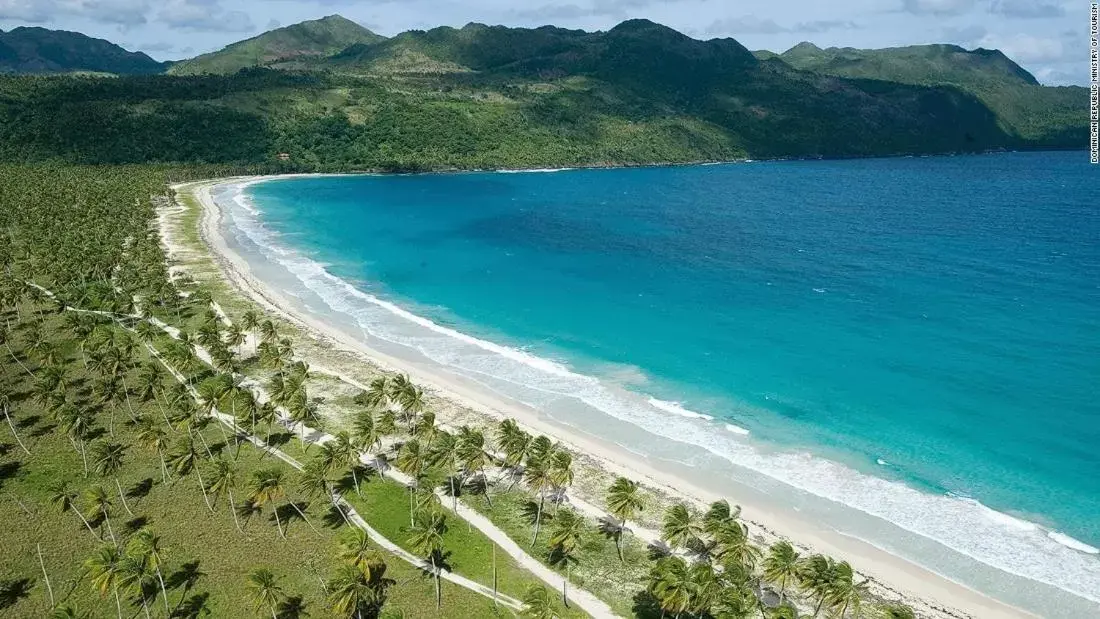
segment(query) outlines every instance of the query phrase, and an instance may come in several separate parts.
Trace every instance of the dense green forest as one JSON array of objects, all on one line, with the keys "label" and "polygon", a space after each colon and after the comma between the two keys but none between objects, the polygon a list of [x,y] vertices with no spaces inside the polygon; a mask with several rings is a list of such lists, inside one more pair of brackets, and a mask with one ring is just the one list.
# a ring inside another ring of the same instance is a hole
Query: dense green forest
[{"label": "dense green forest", "polygon": [[732,39],[696,40],[653,22],[632,19],[606,32],[589,33],[550,27],[526,29],[479,25],[408,32],[386,40],[342,18],[333,17],[276,30],[173,67],[173,75],[125,76],[0,76],[0,161],[60,160],[71,163],[276,163],[285,152],[284,170],[418,170],[580,165],[617,165],[792,157],[849,157],[1023,149],[1085,147],[1085,100],[1076,89],[1045,88],[1004,56],[964,52],[937,55],[919,79],[890,67],[908,66],[906,57],[838,78],[832,64],[816,62],[806,72],[791,66],[816,55],[807,53],[760,59]]}]

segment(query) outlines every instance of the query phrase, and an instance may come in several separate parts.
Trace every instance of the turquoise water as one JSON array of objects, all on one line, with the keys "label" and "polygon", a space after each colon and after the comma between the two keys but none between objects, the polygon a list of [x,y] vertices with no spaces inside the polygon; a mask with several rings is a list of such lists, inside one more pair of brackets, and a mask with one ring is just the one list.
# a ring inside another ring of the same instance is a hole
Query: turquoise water
[{"label": "turquoise water", "polygon": [[[701,452],[748,473],[895,525],[923,543],[933,540],[986,567],[1051,584],[1100,602],[1100,473],[1100,214],[1095,197],[1100,171],[1078,152],[967,157],[759,163],[649,169],[308,178],[250,185],[231,211],[237,248],[292,275],[280,285],[314,311],[343,314],[369,337],[411,349],[452,371],[598,435],[603,416],[693,448],[677,450],[650,439],[628,447],[691,466],[702,466]],[[917,543],[857,529],[849,533],[920,560]],[[966,582],[965,562],[937,570]],[[1002,596],[995,574],[974,585]],[[1012,601],[1051,611],[1047,599]]]}]

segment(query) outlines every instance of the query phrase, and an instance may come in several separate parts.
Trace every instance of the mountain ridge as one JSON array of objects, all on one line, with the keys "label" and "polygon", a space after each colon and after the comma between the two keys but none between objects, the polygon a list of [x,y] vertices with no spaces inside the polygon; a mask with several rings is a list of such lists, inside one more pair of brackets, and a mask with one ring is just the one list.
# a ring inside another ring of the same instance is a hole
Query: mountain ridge
[{"label": "mountain ridge", "polygon": [[107,40],[90,37],[78,32],[55,30],[32,26],[20,26],[7,31],[0,30],[0,73],[43,73],[94,72],[120,74],[152,74],[162,72],[166,66],[141,52],[131,52]]}]

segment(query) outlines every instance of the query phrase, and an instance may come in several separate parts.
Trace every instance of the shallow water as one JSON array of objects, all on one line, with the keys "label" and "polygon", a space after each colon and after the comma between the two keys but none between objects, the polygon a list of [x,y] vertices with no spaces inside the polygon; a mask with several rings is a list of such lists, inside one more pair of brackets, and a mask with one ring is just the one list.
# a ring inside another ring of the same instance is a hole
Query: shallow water
[{"label": "shallow water", "polygon": [[228,189],[218,198],[231,212],[227,236],[260,276],[327,319],[347,325],[398,354],[404,349],[572,425],[715,483],[728,481],[988,593],[1049,616],[1081,616],[1100,607],[1021,579],[1047,583],[1100,603],[1100,454],[1100,215],[1090,191],[1098,174],[1078,152],[970,157],[736,164],[719,166],[517,174],[467,174],[296,179]]}]

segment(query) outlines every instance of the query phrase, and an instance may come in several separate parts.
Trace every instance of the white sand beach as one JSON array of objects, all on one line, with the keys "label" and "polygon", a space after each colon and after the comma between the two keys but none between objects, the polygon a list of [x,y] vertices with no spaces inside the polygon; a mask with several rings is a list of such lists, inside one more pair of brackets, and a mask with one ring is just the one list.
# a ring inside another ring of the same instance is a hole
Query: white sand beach
[{"label": "white sand beach", "polygon": [[[161,210],[160,229],[170,264],[187,272],[187,263],[207,259],[216,264],[216,273],[190,273],[194,278],[216,277],[252,303],[299,329],[296,351],[320,373],[342,376],[351,382],[384,371],[405,372],[432,394],[441,423],[456,424],[479,419],[484,426],[509,416],[530,431],[549,435],[576,453],[580,464],[573,493],[579,502],[600,506],[606,481],[619,474],[642,482],[663,505],[680,499],[701,506],[723,497],[743,507],[743,518],[766,544],[783,536],[807,553],[818,552],[851,562],[870,582],[872,593],[884,599],[902,601],[912,606],[920,617],[949,618],[1011,618],[1036,616],[991,598],[883,550],[809,521],[803,521],[793,509],[757,502],[747,502],[738,496],[723,496],[657,466],[650,461],[598,437],[547,420],[539,412],[458,377],[372,349],[360,339],[302,310],[256,277],[245,260],[231,249],[220,231],[222,212],[211,196],[213,186],[230,181],[225,179],[175,186],[177,193],[191,195],[201,207],[200,234],[204,247],[194,247],[189,234],[181,234],[187,206]],[[231,182],[255,180],[237,178]]]}]

